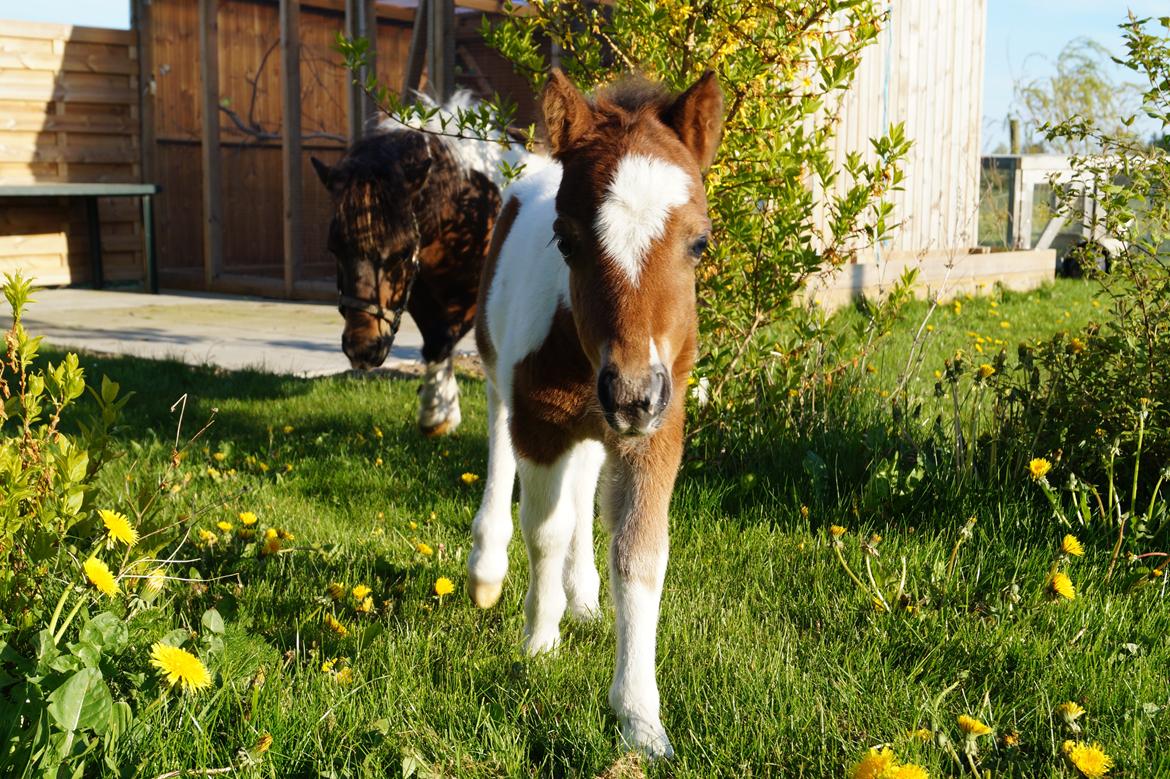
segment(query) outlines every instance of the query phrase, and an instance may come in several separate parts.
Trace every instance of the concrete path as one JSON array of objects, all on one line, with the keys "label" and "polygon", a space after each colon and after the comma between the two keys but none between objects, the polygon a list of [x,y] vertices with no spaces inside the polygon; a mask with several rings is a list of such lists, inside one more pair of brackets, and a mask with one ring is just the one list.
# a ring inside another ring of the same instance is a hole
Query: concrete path
[{"label": "concrete path", "polygon": [[[275,373],[305,376],[317,376],[349,371],[349,364],[339,345],[343,321],[334,305],[203,294],[149,294],[75,289],[43,289],[34,294],[35,303],[26,310],[25,325],[34,335],[43,335],[48,345],[139,357],[175,359],[191,365],[213,365],[228,369],[253,368]],[[396,370],[413,370],[421,359],[421,334],[408,315],[404,319],[385,368]],[[474,342],[470,335],[457,347],[457,354],[473,354]],[[11,319],[5,307],[0,320],[7,329]]]}]

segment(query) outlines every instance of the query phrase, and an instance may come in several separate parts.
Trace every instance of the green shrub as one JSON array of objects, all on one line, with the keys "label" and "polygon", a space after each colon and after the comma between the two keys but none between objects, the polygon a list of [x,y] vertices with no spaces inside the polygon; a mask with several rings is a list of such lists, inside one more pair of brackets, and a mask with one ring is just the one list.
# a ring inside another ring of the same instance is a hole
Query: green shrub
[{"label": "green shrub", "polygon": [[[174,629],[164,593],[174,558],[159,554],[164,545],[179,550],[177,531],[182,522],[158,509],[152,497],[126,517],[97,486],[99,473],[114,451],[110,434],[130,396],[106,377],[97,390],[89,386],[95,410],[86,418],[78,403],[88,386],[76,354],[68,353],[60,363],[39,365],[40,339],[27,333],[21,321],[32,286],[18,275],[6,279],[3,291],[11,307],[13,324],[5,334],[5,351],[0,380],[0,664],[0,776],[79,776],[99,762],[118,772],[117,743],[135,727],[135,705],[155,699],[167,685],[154,674],[145,674],[151,645],[177,647],[193,638],[189,628]],[[215,654],[223,620],[204,615],[203,656]],[[74,422],[75,434],[65,432],[66,422]],[[191,667],[206,670],[194,656]]]}]

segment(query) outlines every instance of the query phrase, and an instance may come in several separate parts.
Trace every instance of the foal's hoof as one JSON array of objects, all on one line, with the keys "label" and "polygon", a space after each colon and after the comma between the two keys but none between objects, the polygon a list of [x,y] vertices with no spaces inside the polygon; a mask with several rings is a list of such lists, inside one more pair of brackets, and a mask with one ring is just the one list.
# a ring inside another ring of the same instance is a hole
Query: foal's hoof
[{"label": "foal's hoof", "polygon": [[479,582],[469,579],[468,584],[468,591],[473,602],[478,607],[484,609],[490,608],[498,602],[502,592],[503,582],[490,583],[486,582]]},{"label": "foal's hoof", "polygon": [[674,757],[674,751],[665,730],[660,723],[650,722],[644,719],[632,717],[622,719],[622,736],[627,746],[642,753],[651,760],[662,759],[670,759]]}]

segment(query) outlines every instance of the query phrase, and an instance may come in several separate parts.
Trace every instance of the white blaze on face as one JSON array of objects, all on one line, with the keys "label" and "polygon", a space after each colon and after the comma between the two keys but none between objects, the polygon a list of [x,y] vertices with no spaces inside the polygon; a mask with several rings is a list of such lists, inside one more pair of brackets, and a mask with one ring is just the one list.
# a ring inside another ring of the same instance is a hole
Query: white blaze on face
[{"label": "white blaze on face", "polygon": [[672,210],[690,200],[691,179],[681,168],[667,161],[639,154],[631,154],[621,159],[599,210],[596,227],[602,247],[633,284],[637,284],[646,254],[653,243],[664,235],[667,220]]}]

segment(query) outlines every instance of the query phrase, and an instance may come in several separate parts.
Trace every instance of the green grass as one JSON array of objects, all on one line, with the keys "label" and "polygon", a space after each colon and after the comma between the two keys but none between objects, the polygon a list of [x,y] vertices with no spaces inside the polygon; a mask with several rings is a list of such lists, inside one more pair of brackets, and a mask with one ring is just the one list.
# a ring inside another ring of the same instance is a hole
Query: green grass
[{"label": "green grass", "polygon": [[[215,422],[189,450],[170,499],[200,529],[247,510],[297,536],[285,552],[261,559],[233,551],[191,552],[204,576],[238,573],[210,584],[179,585],[174,603],[194,627],[202,610],[215,605],[229,621],[225,651],[214,661],[215,691],[154,709],[120,756],[147,778],[175,769],[223,767],[266,731],[275,741],[256,776],[397,776],[404,765],[447,776],[596,776],[622,759],[617,726],[605,700],[615,651],[611,608],[593,625],[567,625],[557,656],[527,659],[519,652],[526,567],[517,532],[503,600],[492,611],[475,611],[462,589],[470,523],[483,484],[465,485],[460,474],[485,472],[484,406],[478,381],[463,379],[464,425],[452,438],[425,440],[413,430],[414,381],[331,378],[307,381],[135,360],[83,358],[91,374],[108,373],[136,392],[121,435],[131,452],[103,476],[129,503],[169,457],[175,399],[187,393],[184,434],[195,431],[216,407]],[[981,766],[1002,777],[1072,776],[1056,756],[1066,733],[1052,709],[1066,699],[1083,704],[1085,739],[1101,742],[1117,762],[1116,776],[1155,776],[1170,773],[1169,611],[1159,586],[1132,592],[1104,578],[1113,536],[1103,530],[1082,532],[1087,554],[1067,567],[1079,591],[1076,601],[1053,603],[1042,592],[1061,534],[1025,480],[999,487],[1000,498],[977,506],[975,537],[959,551],[953,578],[944,571],[971,501],[941,501],[887,526],[839,513],[802,517],[800,491],[760,487],[744,501],[739,481],[687,471],[673,500],[671,554],[659,634],[659,676],[665,724],[678,754],[675,762],[643,767],[652,776],[842,776],[870,745],[892,742],[902,758],[928,766],[932,776],[969,776],[938,745],[911,740],[907,732],[926,726],[958,743],[957,715],[976,715],[1001,733],[1019,731],[1022,746],[1005,749],[992,735],[980,739]],[[936,311],[926,366],[1007,319],[1009,340],[1082,324],[1094,314],[1087,285],[1064,283],[1038,293],[1004,296],[995,310],[983,299]],[[923,603],[913,612],[882,613],[847,579],[827,540],[826,527],[846,523],[845,555],[855,570],[864,571],[858,539],[883,534],[875,575],[899,578],[904,560],[908,592]],[[349,605],[329,606],[325,587],[332,582],[372,586],[380,613],[360,620]],[[348,656],[355,680],[339,685],[319,669],[324,658]],[[352,631],[344,640],[325,631],[321,608],[333,608]],[[431,594],[438,575],[456,581],[456,592],[441,602]],[[135,620],[168,631],[171,620],[146,612]],[[414,551],[415,537],[437,550],[430,558]],[[913,333],[899,330],[892,343],[908,343]],[[896,368],[881,363],[878,383]]]}]

